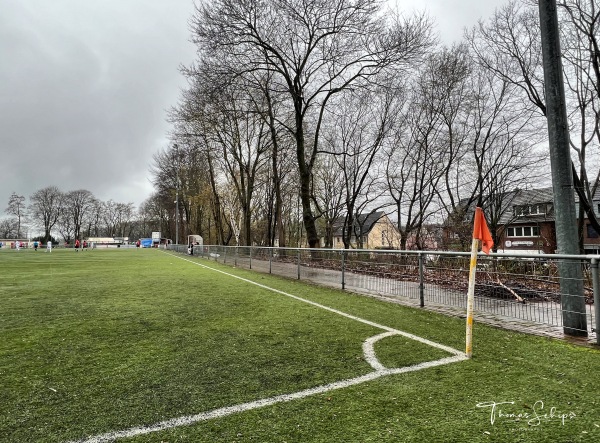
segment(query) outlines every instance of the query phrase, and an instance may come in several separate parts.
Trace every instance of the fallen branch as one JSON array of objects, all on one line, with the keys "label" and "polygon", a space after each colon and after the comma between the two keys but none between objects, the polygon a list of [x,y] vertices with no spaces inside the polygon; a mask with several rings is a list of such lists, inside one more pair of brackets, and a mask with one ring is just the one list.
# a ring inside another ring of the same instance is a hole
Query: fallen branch
[{"label": "fallen branch", "polygon": [[524,304],[525,304],[525,300],[521,297],[514,291],[502,283],[498,277],[497,279],[497,283],[511,294],[520,302]]}]

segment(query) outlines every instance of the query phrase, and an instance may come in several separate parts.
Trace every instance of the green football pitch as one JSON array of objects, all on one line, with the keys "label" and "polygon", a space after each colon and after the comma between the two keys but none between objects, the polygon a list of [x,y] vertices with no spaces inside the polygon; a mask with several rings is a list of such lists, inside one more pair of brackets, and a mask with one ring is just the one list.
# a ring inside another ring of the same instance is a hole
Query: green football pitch
[{"label": "green football pitch", "polygon": [[464,359],[465,321],[372,298],[220,265],[213,262],[153,249],[100,250],[0,251],[0,442],[373,442],[600,442],[600,351],[559,341],[510,332],[475,323],[473,359]]}]

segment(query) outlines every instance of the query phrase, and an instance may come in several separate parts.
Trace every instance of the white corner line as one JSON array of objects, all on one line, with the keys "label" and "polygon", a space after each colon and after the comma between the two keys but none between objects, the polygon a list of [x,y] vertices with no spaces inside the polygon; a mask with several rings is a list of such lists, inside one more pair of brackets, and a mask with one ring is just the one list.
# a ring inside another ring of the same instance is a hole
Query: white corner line
[{"label": "white corner line", "polygon": [[379,371],[383,371],[386,369],[384,365],[380,363],[376,356],[374,347],[375,343],[387,337],[398,335],[394,332],[387,332],[368,338],[363,344],[363,353],[366,361],[371,365],[374,370]]},{"label": "white corner line", "polygon": [[[104,443],[113,442],[118,439],[138,436],[182,426],[187,426],[200,422],[223,417],[237,413],[303,398],[372,381],[384,376],[407,373],[467,360],[467,356],[463,353],[452,348],[414,335],[366,320],[320,304],[214,268],[180,257],[174,256],[191,263],[229,276],[260,287],[292,298],[360,322],[385,330],[386,332],[367,338],[363,344],[363,351],[366,361],[373,367],[374,371],[358,377],[343,380],[307,389],[289,394],[284,394],[272,397],[234,405],[192,415],[177,417],[147,426],[139,426],[124,430],[105,433],[79,440],[71,441],[67,443]],[[383,339],[395,335],[400,335],[448,352],[453,355],[449,357],[399,368],[385,368],[376,357],[374,347],[375,343]]]},{"label": "white corner line", "polygon": [[223,417],[234,414],[303,398],[372,381],[384,376],[407,373],[466,360],[466,356],[452,356],[443,359],[421,363],[401,368],[377,370],[361,376],[307,389],[289,394],[284,394],[272,397],[217,409],[193,415],[184,416],[167,420],[148,426],[141,426],[119,431],[102,434],[81,440],[73,441],[68,443],[109,443],[121,438],[128,438],[160,431],[182,426],[187,426],[200,422]]}]

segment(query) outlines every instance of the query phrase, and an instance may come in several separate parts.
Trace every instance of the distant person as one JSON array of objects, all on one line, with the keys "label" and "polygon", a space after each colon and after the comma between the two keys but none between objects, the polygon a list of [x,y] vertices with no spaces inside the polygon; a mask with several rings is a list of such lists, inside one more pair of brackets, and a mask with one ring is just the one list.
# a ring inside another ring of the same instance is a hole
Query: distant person
[{"label": "distant person", "polygon": [[78,238],[77,240],[76,238],[75,242],[75,246],[74,244],[75,250],[77,252],[79,252],[80,243]]},{"label": "distant person", "polygon": [[137,240],[136,243],[136,248],[140,248],[140,240]]},{"label": "distant person", "polygon": [[52,241],[50,240],[48,240],[47,245],[46,252],[50,252],[51,254],[52,250]]},{"label": "distant person", "polygon": [[35,240],[33,244],[34,248],[34,251],[37,251],[38,247],[38,244],[39,246],[37,239],[36,242]]},{"label": "distant person", "polygon": [[87,242],[85,239],[83,242],[83,250],[86,250],[88,246]]},{"label": "distant person", "polygon": [[17,240],[15,243],[15,248],[18,252],[20,249],[20,241]]}]

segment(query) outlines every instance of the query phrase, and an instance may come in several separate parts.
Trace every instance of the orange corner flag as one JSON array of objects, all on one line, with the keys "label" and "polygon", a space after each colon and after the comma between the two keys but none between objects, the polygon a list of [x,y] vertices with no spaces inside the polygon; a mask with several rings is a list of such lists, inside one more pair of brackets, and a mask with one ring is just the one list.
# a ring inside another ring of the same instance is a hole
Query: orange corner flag
[{"label": "orange corner flag", "polygon": [[490,251],[493,246],[493,240],[491,234],[489,230],[482,210],[480,207],[476,207],[474,223],[473,238],[478,239],[482,241],[482,250],[485,254],[489,254]]}]

